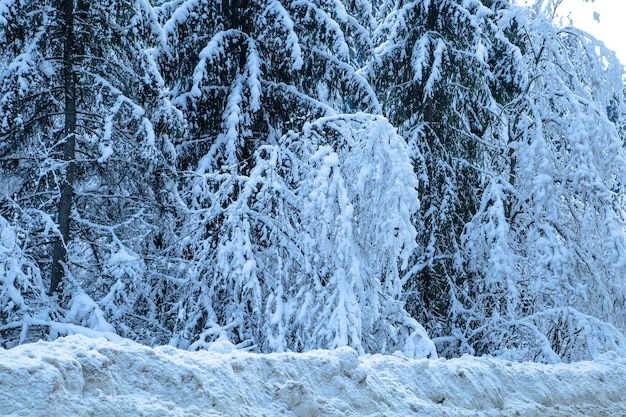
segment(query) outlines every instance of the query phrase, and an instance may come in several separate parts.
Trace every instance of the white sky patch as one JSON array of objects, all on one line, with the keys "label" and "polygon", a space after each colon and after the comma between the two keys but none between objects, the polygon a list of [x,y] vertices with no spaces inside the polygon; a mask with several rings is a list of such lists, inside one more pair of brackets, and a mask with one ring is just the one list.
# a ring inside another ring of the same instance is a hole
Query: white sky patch
[{"label": "white sky patch", "polygon": [[604,42],[609,48],[615,51],[622,64],[626,64],[626,26],[623,19],[626,12],[626,2],[622,0],[599,0],[584,2],[581,0],[564,0],[559,9],[561,14],[569,17],[573,20],[574,26],[580,27]]},{"label": "white sky patch", "polygon": [[[573,25],[590,33],[597,38],[605,43],[605,45],[616,52],[619,59],[622,64],[626,64],[626,25],[624,22],[624,15],[626,12],[626,1],[622,0],[563,0],[556,12],[561,16],[566,18],[568,17],[573,21]],[[517,4],[530,4],[535,2],[535,0],[517,0]]]}]

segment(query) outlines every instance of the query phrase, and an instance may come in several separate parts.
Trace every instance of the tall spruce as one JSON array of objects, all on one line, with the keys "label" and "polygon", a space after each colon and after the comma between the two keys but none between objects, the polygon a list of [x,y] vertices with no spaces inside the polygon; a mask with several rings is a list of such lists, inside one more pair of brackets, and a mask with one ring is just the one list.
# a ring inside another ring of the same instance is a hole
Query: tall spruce
[{"label": "tall spruce", "polygon": [[420,210],[415,217],[418,247],[412,262],[412,266],[403,279],[408,296],[409,309],[434,337],[449,336],[456,326],[452,312],[455,304],[456,290],[466,280],[471,278],[462,267],[464,248],[461,242],[462,231],[478,209],[483,183],[482,172],[488,160],[492,132],[490,128],[495,119],[490,87],[493,77],[488,51],[490,40],[487,31],[492,11],[477,1],[407,1],[383,2],[380,7],[381,21],[376,32],[377,45],[375,58],[368,68],[368,78],[376,88],[386,116],[397,126],[407,142],[419,181]]},{"label": "tall spruce", "polygon": [[[156,46],[162,36],[150,5],[141,1],[112,1],[91,2],[62,0],[41,2],[3,2],[2,72],[2,181],[7,185],[3,216],[20,223],[19,230],[27,230],[27,239],[22,242],[25,255],[33,258],[40,272],[50,277],[48,291],[61,303],[39,314],[43,326],[48,326],[52,334],[66,331],[50,323],[67,321],[90,327],[106,322],[101,312],[108,311],[107,317],[119,325],[118,331],[124,334],[125,304],[132,315],[138,314],[139,293],[146,291],[146,252],[158,237],[165,214],[165,187],[174,155],[168,147],[167,135],[176,129],[177,113],[162,96],[161,80],[148,48]],[[102,328],[113,329],[109,324],[102,324]]]}]

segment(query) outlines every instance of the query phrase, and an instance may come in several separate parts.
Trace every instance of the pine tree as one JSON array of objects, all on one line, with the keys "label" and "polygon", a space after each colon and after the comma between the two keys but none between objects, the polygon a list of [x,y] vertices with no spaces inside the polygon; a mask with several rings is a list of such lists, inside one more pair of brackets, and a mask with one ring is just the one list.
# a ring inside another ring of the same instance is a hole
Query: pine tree
[{"label": "pine tree", "polygon": [[492,133],[490,129],[495,119],[490,88],[493,79],[492,65],[489,61],[489,19],[493,12],[478,1],[409,1],[383,2],[379,9],[382,19],[377,31],[378,46],[375,59],[368,68],[368,77],[376,87],[385,114],[407,141],[420,184],[421,207],[415,218],[418,246],[410,269],[404,279],[409,297],[408,305],[413,315],[435,336],[448,336],[455,326],[451,312],[455,304],[456,290],[467,278],[461,262],[464,251],[460,239],[464,228],[478,209],[483,184],[482,171],[488,158]]},{"label": "pine tree", "polygon": [[[167,134],[176,130],[176,112],[161,95],[162,81],[148,48],[160,42],[160,30],[150,5],[142,1],[115,1],[89,2],[64,0],[45,2],[5,2],[2,9],[6,35],[2,40],[3,71],[2,96],[2,142],[3,180],[12,185],[5,217],[24,222],[30,241],[24,242],[25,250],[37,263],[40,270],[51,277],[49,292],[57,295],[62,306],[77,309],[76,295],[86,293],[101,304],[92,308],[106,310],[110,320],[119,320],[120,331],[124,333],[125,313],[138,313],[138,304],[146,302],[147,282],[141,282],[146,269],[145,251],[160,239],[157,222],[167,222],[166,189],[173,155]],[[49,314],[48,320],[63,320],[63,311]],[[89,323],[90,317],[76,318],[69,313],[74,322]],[[29,178],[26,184],[19,184],[19,178]],[[128,312],[121,307],[128,304]]]}]

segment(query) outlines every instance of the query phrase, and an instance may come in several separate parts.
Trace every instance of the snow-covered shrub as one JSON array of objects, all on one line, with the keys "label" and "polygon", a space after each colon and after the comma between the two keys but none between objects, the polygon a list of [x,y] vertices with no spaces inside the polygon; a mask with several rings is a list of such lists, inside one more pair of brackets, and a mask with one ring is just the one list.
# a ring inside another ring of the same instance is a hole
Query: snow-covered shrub
[{"label": "snow-covered shrub", "polygon": [[22,249],[23,242],[19,235],[19,230],[0,215],[0,344],[5,347],[37,340],[46,334],[47,329],[41,327],[39,322],[48,319],[47,313],[50,306],[48,298],[45,293],[40,271],[36,263],[26,256]]}]

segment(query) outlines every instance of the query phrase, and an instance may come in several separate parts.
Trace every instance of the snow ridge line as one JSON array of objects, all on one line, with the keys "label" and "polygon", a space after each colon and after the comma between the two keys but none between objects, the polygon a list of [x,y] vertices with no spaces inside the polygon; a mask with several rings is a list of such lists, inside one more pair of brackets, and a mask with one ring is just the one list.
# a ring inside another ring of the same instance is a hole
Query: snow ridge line
[{"label": "snow ridge line", "polygon": [[608,354],[593,362],[551,365],[511,362],[487,358],[465,357],[449,360],[409,359],[401,355],[367,355],[359,357],[352,348],[341,348],[334,351],[317,350],[302,354],[289,353],[260,355],[233,350],[190,352],[167,346],[151,348],[128,341],[118,343],[75,335],[48,342],[22,345],[9,350],[0,350],[0,414],[11,416],[25,415],[36,416],[239,416],[408,416],[541,416],[626,415],[626,359]]}]

